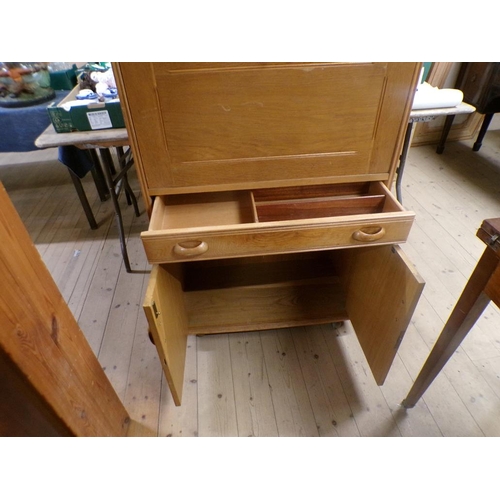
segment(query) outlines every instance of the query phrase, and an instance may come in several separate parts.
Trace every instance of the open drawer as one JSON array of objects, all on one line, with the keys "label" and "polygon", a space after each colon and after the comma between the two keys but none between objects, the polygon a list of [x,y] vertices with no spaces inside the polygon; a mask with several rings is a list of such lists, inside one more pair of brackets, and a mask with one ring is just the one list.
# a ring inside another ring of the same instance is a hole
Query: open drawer
[{"label": "open drawer", "polygon": [[144,307],[150,330],[176,405],[181,403],[187,340],[187,335],[242,332],[350,320],[354,328],[376,382],[382,385],[389,370],[423,288],[423,282],[397,246],[384,246],[291,254],[154,265],[145,298]]},{"label": "open drawer", "polygon": [[140,234],[150,263],[162,263],[296,252],[405,242],[415,215],[411,212],[405,211],[384,184],[379,181],[347,184],[291,187],[170,195],[163,195],[155,198],[149,230]]}]

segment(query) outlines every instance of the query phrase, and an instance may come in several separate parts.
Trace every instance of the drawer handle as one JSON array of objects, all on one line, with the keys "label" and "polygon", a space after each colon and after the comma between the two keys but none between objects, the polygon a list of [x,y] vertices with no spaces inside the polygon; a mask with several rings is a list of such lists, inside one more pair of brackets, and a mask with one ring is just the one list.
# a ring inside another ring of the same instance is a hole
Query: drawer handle
[{"label": "drawer handle", "polygon": [[385,234],[385,228],[381,227],[375,227],[373,228],[365,228],[358,230],[353,233],[352,238],[358,241],[365,242],[370,242],[378,240],[382,238]]},{"label": "drawer handle", "polygon": [[176,255],[183,257],[190,257],[200,255],[204,253],[208,250],[208,244],[203,241],[197,241],[195,242],[187,242],[181,243],[183,244],[178,243],[174,246],[173,251]]}]

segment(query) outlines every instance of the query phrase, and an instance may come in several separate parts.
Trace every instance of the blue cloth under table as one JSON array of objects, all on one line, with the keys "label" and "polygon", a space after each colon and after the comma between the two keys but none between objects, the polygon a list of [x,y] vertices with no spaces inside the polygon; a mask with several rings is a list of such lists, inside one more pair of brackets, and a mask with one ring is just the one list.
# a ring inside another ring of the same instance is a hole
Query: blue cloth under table
[{"label": "blue cloth under table", "polygon": [[[16,108],[10,108],[0,107],[0,152],[27,152],[40,149],[34,142],[48,127],[53,127],[46,107],[52,102],[60,102],[70,91],[57,91],[54,99],[36,105]],[[98,226],[88,203],[81,181],[90,171],[93,176],[100,199],[104,200],[109,197],[102,174],[94,156],[90,152],[71,145],[65,145],[58,148],[58,158],[68,169],[70,175],[91,228],[95,230]]]},{"label": "blue cloth under table", "polygon": [[56,95],[54,99],[37,105],[17,108],[10,108],[0,107],[0,152],[26,152],[38,149],[35,145],[35,139],[52,123],[46,107],[52,102],[59,102],[70,92],[65,90],[63,91],[56,91]]},{"label": "blue cloth under table", "polygon": [[[63,91],[57,91],[54,99],[32,106],[13,108],[0,107],[0,152],[27,152],[40,149],[35,144],[35,140],[52,124],[46,107],[52,102],[59,102],[68,95],[69,91]],[[95,167],[94,162],[90,153],[68,144],[68,146],[59,147],[59,161],[67,167],[81,179]]]}]

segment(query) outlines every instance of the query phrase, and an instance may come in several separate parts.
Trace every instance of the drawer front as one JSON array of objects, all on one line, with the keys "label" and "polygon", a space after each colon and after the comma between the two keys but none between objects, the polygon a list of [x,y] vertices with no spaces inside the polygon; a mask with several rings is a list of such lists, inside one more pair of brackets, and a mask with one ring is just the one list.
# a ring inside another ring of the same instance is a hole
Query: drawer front
[{"label": "drawer front", "polygon": [[229,257],[290,253],[303,251],[402,243],[407,239],[413,220],[412,216],[402,216],[380,219],[375,218],[366,220],[340,224],[334,222],[328,223],[309,223],[305,225],[293,225],[286,227],[270,227],[262,224],[252,229],[243,229],[239,227],[232,229],[194,232],[187,232],[183,234],[168,234],[168,232],[146,232],[141,235],[149,263],[163,263],[196,260],[206,260]]},{"label": "drawer front", "polygon": [[141,234],[149,263],[165,263],[272,254],[279,254],[339,248],[371,246],[406,242],[414,217],[414,213],[405,211],[384,185],[380,183],[366,183],[362,185],[354,184],[290,188],[174,196],[156,197],[149,230]]}]

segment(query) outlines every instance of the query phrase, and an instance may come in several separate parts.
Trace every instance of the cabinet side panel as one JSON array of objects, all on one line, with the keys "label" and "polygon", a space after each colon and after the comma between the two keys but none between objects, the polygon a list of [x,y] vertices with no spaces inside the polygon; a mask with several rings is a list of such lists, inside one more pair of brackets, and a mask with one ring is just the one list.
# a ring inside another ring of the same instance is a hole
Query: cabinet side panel
[{"label": "cabinet side panel", "polygon": [[351,253],[349,274],[347,278],[347,290],[346,309],[372,372],[376,381],[379,385],[383,384],[411,318],[423,288],[424,284],[398,246],[381,246],[383,247],[359,249]]},{"label": "cabinet side panel", "polygon": [[380,104],[381,105],[370,163],[370,174],[389,172],[389,178],[387,185],[391,184],[398,163],[402,148],[404,136],[406,130],[421,67],[421,63],[392,63],[387,66],[386,84],[383,97]]},{"label": "cabinet side panel", "polygon": [[[125,63],[113,63],[113,69],[116,74],[116,78],[130,142],[133,150],[135,163],[144,192],[148,192],[150,186],[171,186],[172,182],[169,167],[168,149],[165,139],[156,89],[156,83],[151,63]],[[149,206],[148,196],[145,196],[147,205]]]}]

